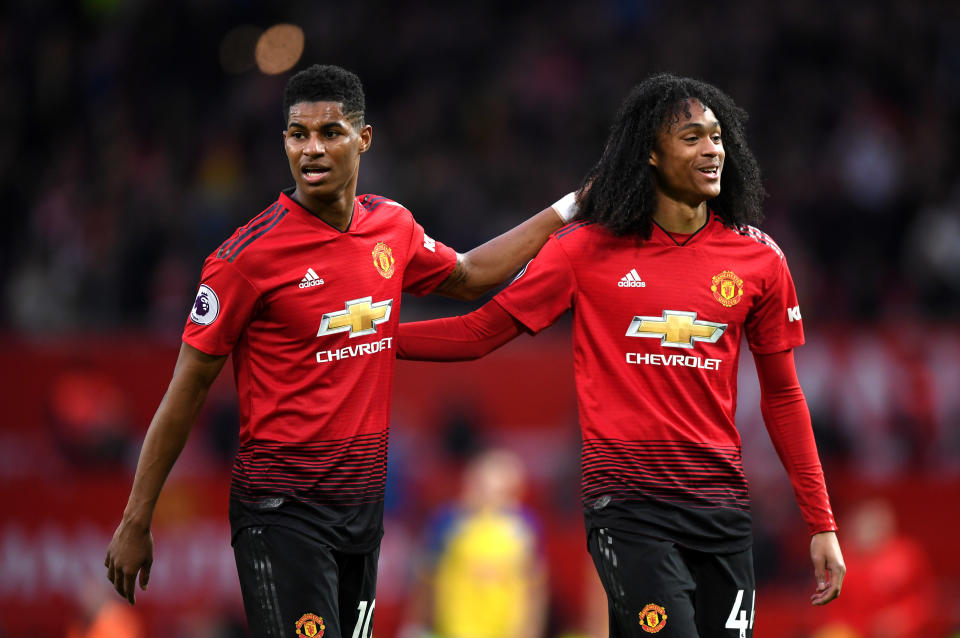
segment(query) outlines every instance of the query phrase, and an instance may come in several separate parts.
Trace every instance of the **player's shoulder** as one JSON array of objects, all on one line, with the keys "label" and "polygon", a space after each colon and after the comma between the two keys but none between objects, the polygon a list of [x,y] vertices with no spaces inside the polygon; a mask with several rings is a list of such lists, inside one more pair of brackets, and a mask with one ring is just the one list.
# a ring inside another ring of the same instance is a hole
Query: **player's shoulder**
[{"label": "player's shoulder", "polygon": [[386,216],[393,215],[408,216],[412,216],[411,212],[404,206],[396,201],[384,196],[375,194],[363,194],[357,196],[356,200],[365,214],[369,215]]},{"label": "player's shoulder", "polygon": [[746,224],[737,224],[725,227],[729,238],[741,245],[744,250],[755,249],[761,253],[769,256],[774,257],[778,260],[784,260],[784,253],[774,239],[767,233],[754,226]]},{"label": "player's shoulder", "polygon": [[562,227],[552,233],[550,237],[566,245],[571,245],[579,242],[590,241],[600,227],[593,221],[574,220]]},{"label": "player's shoulder", "polygon": [[269,239],[265,239],[280,226],[287,217],[291,210],[279,199],[240,227],[210,255],[210,259],[224,261],[231,263],[246,259],[265,248],[269,248]]}]

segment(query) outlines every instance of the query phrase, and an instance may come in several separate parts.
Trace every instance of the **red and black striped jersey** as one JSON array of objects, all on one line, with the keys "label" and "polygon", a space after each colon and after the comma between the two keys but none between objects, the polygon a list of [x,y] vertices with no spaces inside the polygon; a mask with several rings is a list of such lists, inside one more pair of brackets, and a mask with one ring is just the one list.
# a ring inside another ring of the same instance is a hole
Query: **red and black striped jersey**
[{"label": "red and black striped jersey", "polygon": [[382,535],[382,513],[387,457],[388,424],[394,364],[394,342],[402,293],[426,294],[446,279],[457,261],[454,250],[430,238],[405,207],[381,196],[357,196],[349,228],[342,232],[319,219],[283,192],[276,202],[233,234],[205,260],[198,294],[182,335],[185,343],[211,355],[232,354],[239,404],[239,450],[235,460],[231,493],[231,522],[235,529],[271,521],[293,526],[336,547],[360,550],[373,545]]},{"label": "red and black striped jersey", "polygon": [[736,380],[742,338],[756,354],[786,351],[804,342],[796,292],[783,253],[767,235],[752,227],[730,228],[712,212],[705,226],[695,234],[676,238],[656,225],[648,241],[636,236],[618,237],[590,222],[573,223],[556,232],[519,278],[494,299],[534,333],[546,328],[570,308],[573,312],[573,344],[579,415],[582,432],[582,482],[584,510],[588,525],[635,530],[704,550],[734,551],[750,545],[749,495],[741,461],[741,443],[734,419],[737,394]]}]

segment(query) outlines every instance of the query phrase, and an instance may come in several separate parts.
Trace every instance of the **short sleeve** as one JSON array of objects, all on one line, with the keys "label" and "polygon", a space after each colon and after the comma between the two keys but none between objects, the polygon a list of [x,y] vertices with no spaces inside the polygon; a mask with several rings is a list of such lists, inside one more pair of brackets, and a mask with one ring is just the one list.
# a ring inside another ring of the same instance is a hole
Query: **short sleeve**
[{"label": "short sleeve", "polygon": [[752,352],[759,354],[770,354],[791,349],[804,343],[803,327],[795,287],[785,259],[780,257],[776,270],[758,303],[747,318],[745,332],[748,344]]},{"label": "short sleeve", "polygon": [[430,293],[445,280],[453,270],[457,262],[457,256],[456,251],[426,235],[422,226],[413,220],[413,229],[408,253],[409,259],[403,275],[403,291],[420,296]]},{"label": "short sleeve", "polygon": [[576,281],[569,259],[556,238],[550,238],[538,254],[510,284],[494,298],[504,309],[534,333],[539,332],[552,324],[573,305]]},{"label": "short sleeve", "polygon": [[184,329],[182,338],[184,342],[210,355],[225,355],[230,353],[253,316],[259,301],[260,294],[234,265],[224,260],[210,257],[204,265],[199,288]]}]

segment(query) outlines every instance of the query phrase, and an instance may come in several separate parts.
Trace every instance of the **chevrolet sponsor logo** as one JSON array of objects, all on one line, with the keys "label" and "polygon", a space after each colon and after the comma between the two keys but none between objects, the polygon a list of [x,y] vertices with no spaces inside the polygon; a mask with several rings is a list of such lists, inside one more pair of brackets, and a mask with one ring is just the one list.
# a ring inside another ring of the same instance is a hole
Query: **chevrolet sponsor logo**
[{"label": "chevrolet sponsor logo", "polygon": [[659,338],[661,345],[670,347],[693,348],[696,342],[716,343],[727,328],[727,324],[698,320],[696,312],[664,310],[660,317],[654,317],[634,316],[625,335],[629,337],[640,337]]},{"label": "chevrolet sponsor logo", "polygon": [[389,320],[392,306],[392,299],[374,303],[371,296],[345,302],[345,310],[327,313],[323,314],[317,337],[343,332],[349,332],[350,338],[376,333],[376,326]]}]

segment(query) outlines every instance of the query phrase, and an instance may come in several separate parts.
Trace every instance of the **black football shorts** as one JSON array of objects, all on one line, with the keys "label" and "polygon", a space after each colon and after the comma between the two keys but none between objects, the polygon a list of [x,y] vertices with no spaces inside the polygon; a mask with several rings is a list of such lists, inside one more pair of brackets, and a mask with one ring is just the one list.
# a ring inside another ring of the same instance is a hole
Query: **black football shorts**
[{"label": "black football shorts", "polygon": [[591,530],[588,539],[589,550],[607,595],[611,638],[698,638],[752,638],[755,584],[751,549],[733,553],[717,554],[692,550],[667,541],[600,528]]},{"label": "black football shorts", "polygon": [[250,635],[256,638],[292,638],[300,636],[311,638],[371,638],[379,548],[365,554],[349,554],[337,551],[291,529],[276,525],[244,528],[234,538],[234,551]]}]

